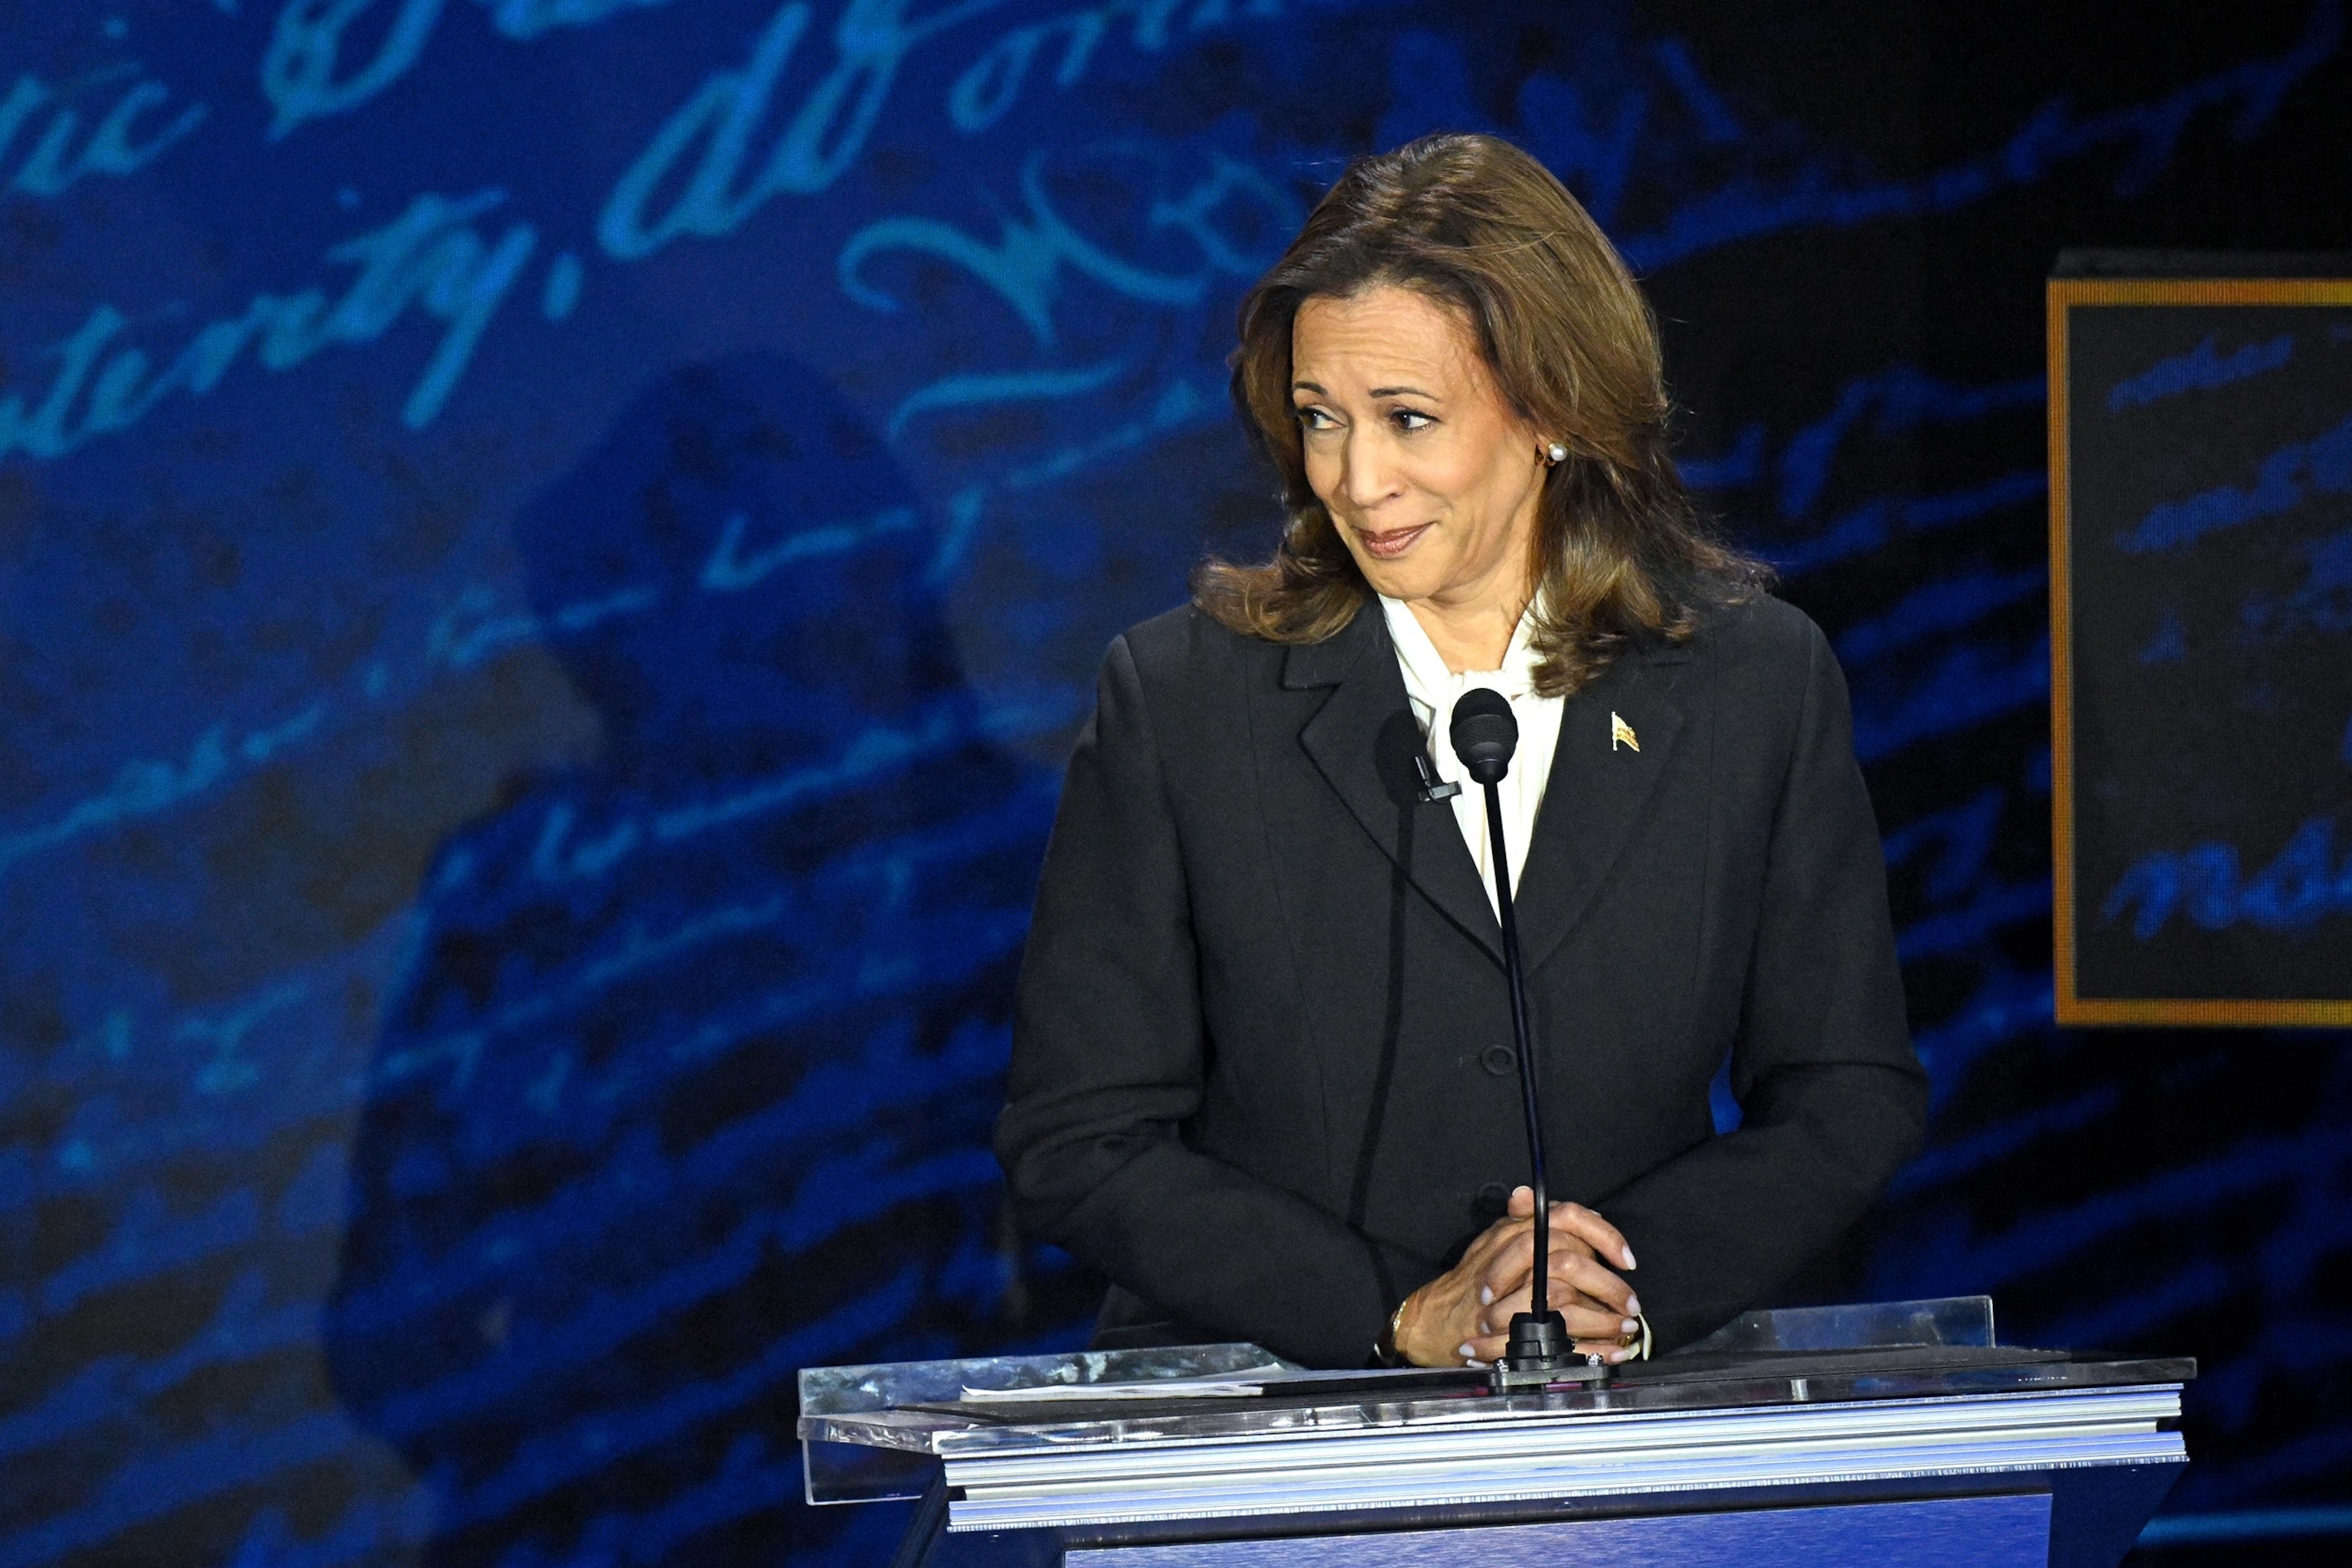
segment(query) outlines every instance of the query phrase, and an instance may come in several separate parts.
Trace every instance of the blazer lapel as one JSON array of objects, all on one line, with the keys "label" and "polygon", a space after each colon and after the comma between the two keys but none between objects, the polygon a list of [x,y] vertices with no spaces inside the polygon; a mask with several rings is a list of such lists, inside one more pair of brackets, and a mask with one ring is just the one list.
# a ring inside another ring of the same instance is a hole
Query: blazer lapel
[{"label": "blazer lapel", "polygon": [[[1588,910],[1633,834],[1655,787],[1672,763],[1684,718],[1658,668],[1684,661],[1678,651],[1649,658],[1629,655],[1565,704],[1551,770],[1517,892],[1516,907],[1524,962],[1530,973],[1541,966]],[[1620,720],[1633,734],[1630,746],[1615,726]]]},{"label": "blazer lapel", "polygon": [[[1282,684],[1291,689],[1327,686],[1335,689],[1300,731],[1300,743],[1351,814],[1436,908],[1501,962],[1500,930],[1449,805],[1421,802],[1413,758],[1426,744],[1409,703],[1382,617],[1370,601],[1347,628],[1324,643],[1292,647],[1286,659]],[[1407,831],[1408,818],[1416,812],[1421,818]]]}]

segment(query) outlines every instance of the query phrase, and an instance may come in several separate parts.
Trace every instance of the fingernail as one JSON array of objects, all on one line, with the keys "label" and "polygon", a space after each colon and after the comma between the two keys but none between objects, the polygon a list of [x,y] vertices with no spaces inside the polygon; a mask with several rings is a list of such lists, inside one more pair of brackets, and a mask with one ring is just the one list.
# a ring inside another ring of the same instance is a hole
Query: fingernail
[{"label": "fingernail", "polygon": [[1628,1313],[1639,1314],[1642,1310],[1637,1296],[1630,1294],[1625,1307]]},{"label": "fingernail", "polygon": [[1465,1342],[1457,1348],[1457,1353],[1472,1364],[1476,1364],[1472,1359],[1475,1347],[1471,1342]]},{"label": "fingernail", "polygon": [[1627,1347],[1615,1347],[1606,1352],[1607,1359],[1612,1363],[1620,1363],[1630,1358],[1633,1352],[1632,1349]]},{"label": "fingernail", "polygon": [[1465,1365],[1470,1368],[1482,1369],[1487,1368],[1488,1363],[1471,1358],[1465,1358]]},{"label": "fingernail", "polygon": [[1637,1335],[1640,1331],[1640,1323],[1634,1319],[1625,1319],[1622,1325],[1622,1332],[1628,1335]]},{"label": "fingernail", "polygon": [[1629,1246],[1622,1252],[1622,1259],[1624,1267],[1631,1268],[1637,1267],[1634,1256]]},{"label": "fingernail", "polygon": [[1491,1288],[1482,1286],[1479,1293],[1481,1305],[1490,1305],[1495,1298]]}]

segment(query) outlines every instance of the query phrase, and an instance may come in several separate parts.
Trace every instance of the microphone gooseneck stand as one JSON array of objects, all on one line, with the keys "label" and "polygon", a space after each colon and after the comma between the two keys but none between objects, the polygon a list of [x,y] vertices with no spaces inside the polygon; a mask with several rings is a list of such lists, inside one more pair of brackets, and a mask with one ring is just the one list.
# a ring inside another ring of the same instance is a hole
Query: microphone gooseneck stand
[{"label": "microphone gooseneck stand", "polygon": [[1454,748],[1470,778],[1483,787],[1511,1015],[1530,1158],[1534,1247],[1529,1310],[1513,1315],[1505,1356],[1491,1368],[1490,1380],[1497,1392],[1541,1386],[1551,1383],[1607,1381],[1612,1370],[1599,1356],[1579,1356],[1561,1314],[1550,1307],[1549,1287],[1549,1193],[1537,1077],[1525,1003],[1523,974],[1498,789],[1516,750],[1518,726],[1506,699],[1490,689],[1477,688],[1465,693],[1455,703],[1449,731]]}]

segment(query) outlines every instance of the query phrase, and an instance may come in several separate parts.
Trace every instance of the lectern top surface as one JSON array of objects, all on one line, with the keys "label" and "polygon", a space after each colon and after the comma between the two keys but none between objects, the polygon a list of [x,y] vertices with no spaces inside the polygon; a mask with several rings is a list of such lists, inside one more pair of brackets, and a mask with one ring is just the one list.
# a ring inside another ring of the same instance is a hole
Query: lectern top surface
[{"label": "lectern top surface", "polygon": [[[2003,1397],[2185,1382],[2196,1373],[2191,1360],[2116,1358],[2010,1347],[1945,1345],[1675,1357],[1654,1363],[1605,1385],[1568,1385],[1504,1395],[1426,1373],[1298,1373],[1270,1371],[1276,1360],[1251,1346],[1195,1347],[1192,1359],[1157,1376],[1218,1380],[1219,1393],[1184,1397],[1110,1397],[1073,1385],[1069,1396],[1003,1403],[921,1377],[906,1380],[904,1400],[869,1402],[804,1385],[801,1435],[806,1439],[947,1456],[1026,1447],[1204,1441],[1410,1427],[1441,1428],[1532,1421],[1662,1417],[1739,1408]],[[1138,1370],[1126,1374],[1143,1382],[1154,1374]],[[887,1368],[836,1369],[873,1374]]]}]

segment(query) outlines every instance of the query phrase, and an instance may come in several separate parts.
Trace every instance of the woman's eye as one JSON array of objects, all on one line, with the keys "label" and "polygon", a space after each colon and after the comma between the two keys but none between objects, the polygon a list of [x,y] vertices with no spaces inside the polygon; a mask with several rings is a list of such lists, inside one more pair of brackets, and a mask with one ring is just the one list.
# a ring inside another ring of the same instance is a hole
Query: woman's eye
[{"label": "woman's eye", "polygon": [[1336,428],[1336,422],[1324,410],[1309,407],[1303,407],[1296,411],[1297,416],[1304,428],[1311,431]]},{"label": "woman's eye", "polygon": [[1415,431],[1427,427],[1435,422],[1432,417],[1423,413],[1409,409],[1400,408],[1392,411],[1391,417],[1399,429],[1409,431]]}]

